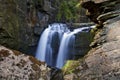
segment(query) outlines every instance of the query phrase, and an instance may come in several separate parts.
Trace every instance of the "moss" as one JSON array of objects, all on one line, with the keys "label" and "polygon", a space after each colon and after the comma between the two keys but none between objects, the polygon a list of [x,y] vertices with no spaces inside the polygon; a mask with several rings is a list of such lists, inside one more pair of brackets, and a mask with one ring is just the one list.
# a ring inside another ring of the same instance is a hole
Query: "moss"
[{"label": "moss", "polygon": [[94,33],[97,31],[97,28],[93,28],[95,29],[91,29],[91,31],[89,32]]},{"label": "moss", "polygon": [[64,74],[64,75],[72,73],[79,64],[79,61],[72,60],[68,60],[62,69],[62,70]]}]

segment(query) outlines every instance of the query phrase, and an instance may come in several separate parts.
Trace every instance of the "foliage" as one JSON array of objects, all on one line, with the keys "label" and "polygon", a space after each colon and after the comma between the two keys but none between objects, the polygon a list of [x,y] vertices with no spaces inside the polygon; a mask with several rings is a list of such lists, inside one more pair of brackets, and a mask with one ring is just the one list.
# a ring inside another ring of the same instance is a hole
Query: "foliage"
[{"label": "foliage", "polygon": [[65,19],[63,20],[70,21],[75,21],[77,18],[79,14],[78,14],[80,7],[79,2],[80,4],[79,0],[71,0],[67,1],[69,0],[64,0],[64,2],[63,0],[59,6],[58,10],[57,19],[59,21]]}]

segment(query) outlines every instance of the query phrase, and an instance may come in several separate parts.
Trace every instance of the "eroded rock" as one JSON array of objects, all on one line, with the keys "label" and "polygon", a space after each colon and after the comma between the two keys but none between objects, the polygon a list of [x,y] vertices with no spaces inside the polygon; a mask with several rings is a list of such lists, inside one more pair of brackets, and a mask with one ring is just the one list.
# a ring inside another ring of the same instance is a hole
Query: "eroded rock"
[{"label": "eroded rock", "polygon": [[[119,20],[112,23],[111,23],[104,25],[104,28],[99,31],[101,32],[97,32],[96,36],[95,37],[96,41],[95,39],[97,45],[89,51],[89,53],[84,57],[82,61],[78,67],[76,67],[76,69],[71,75],[72,79],[73,78],[72,80],[119,80],[120,78],[120,38],[119,34],[120,36],[119,30],[120,30],[119,26],[120,24],[120,20]],[[105,40],[105,42],[102,41]],[[70,75],[70,74],[68,75],[69,77]],[[73,73],[74,75],[74,76],[72,75]],[[105,38],[102,37],[104,36]]]},{"label": "eroded rock", "polygon": [[[97,18],[96,14],[95,16],[96,12],[93,16],[91,11],[90,12],[94,19],[95,17],[96,16],[96,19],[98,22],[97,24],[102,25],[102,27],[98,29],[97,30],[96,35],[95,35],[93,43],[90,45],[93,47],[89,52],[82,60],[81,62],[79,59],[79,66],[75,67],[75,69],[72,74],[65,75],[65,80],[72,80],[67,77],[71,77],[72,79],[73,80],[119,80],[120,78],[120,27],[119,29],[120,21],[120,16],[119,18],[120,12],[119,14],[120,7],[119,0],[113,1],[115,0],[108,0],[104,2],[104,0],[96,0],[94,1],[96,2],[92,2],[92,3],[96,5],[98,4],[99,6],[98,10],[100,9],[100,7],[104,5],[103,10],[106,10],[105,12],[99,13],[99,11],[98,12],[99,14]],[[108,9],[108,12],[106,9],[109,5],[109,9],[111,7],[113,8],[109,11]],[[90,5],[86,5],[85,4],[86,10],[88,6],[89,8],[90,6]],[[88,3],[86,2],[84,2],[88,4],[89,2],[91,3],[91,0],[88,0]],[[100,3],[95,1],[103,1]],[[93,10],[92,8],[90,9]],[[116,7],[117,5],[117,9]]]},{"label": "eroded rock", "polygon": [[[118,14],[119,16],[120,4],[119,5],[120,1],[118,0],[113,1],[115,0],[83,0],[82,4],[81,2],[82,8],[83,6],[86,10],[87,8],[86,14],[88,17],[89,18],[94,22],[98,24],[102,25],[103,22],[107,20],[105,19],[111,19],[109,18],[117,17]],[[118,10],[117,12],[115,11]],[[97,18],[98,16],[98,20]],[[102,14],[104,15],[101,15]],[[105,17],[102,17],[103,16]]]},{"label": "eroded rock", "polygon": [[2,46],[0,46],[0,80],[16,80],[14,79],[21,80],[40,80],[40,79],[44,80],[48,80],[51,78],[47,76],[49,75],[48,74],[50,70],[51,69],[47,67],[46,64],[35,59],[34,57],[25,55],[21,53],[18,51],[8,49]]}]

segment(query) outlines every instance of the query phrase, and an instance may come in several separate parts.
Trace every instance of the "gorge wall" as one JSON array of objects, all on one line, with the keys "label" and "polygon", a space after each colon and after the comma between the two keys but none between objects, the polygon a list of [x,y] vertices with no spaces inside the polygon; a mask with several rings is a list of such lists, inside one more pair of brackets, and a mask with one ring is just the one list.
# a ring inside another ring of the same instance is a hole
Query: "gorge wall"
[{"label": "gorge wall", "polygon": [[[74,68],[74,70],[71,69],[71,68],[66,71],[68,71],[72,70],[73,72],[64,76],[65,80],[119,80],[120,78],[120,54],[119,49],[120,51],[120,44],[119,46],[120,41],[120,37],[119,39],[120,33],[120,1],[118,0],[83,0],[82,6],[87,9],[87,15],[91,20],[97,24],[96,29],[94,29],[96,33],[95,34],[94,40],[90,45],[92,48],[84,58],[80,59],[75,63],[79,65],[72,64],[76,62],[71,63]],[[78,67],[75,67],[76,66]]]},{"label": "gorge wall", "polygon": [[[51,6],[49,1],[45,0],[27,0],[20,0],[22,1],[16,0],[3,0],[5,1],[0,1],[0,44],[10,48],[22,51],[28,53],[33,53],[32,50],[34,51],[34,47],[37,43],[37,41],[39,38],[40,33],[42,29],[48,25],[48,23],[50,16],[52,10],[53,10]],[[30,50],[32,51],[29,51]]]},{"label": "gorge wall", "polygon": [[[20,0],[22,1],[16,0],[6,0],[2,1],[0,0],[0,44],[13,49],[19,50],[25,53],[29,53],[32,55],[35,55],[30,53],[36,53],[35,52],[35,51],[39,38],[40,35],[43,30],[47,27],[49,23],[57,22],[56,15],[57,17],[57,12],[62,1],[60,0],[26,0]],[[84,9],[80,9],[81,15],[80,17],[85,17],[80,20],[77,21],[81,22],[85,22],[88,21],[87,19],[84,14],[85,12],[85,10]],[[61,21],[59,22],[65,22],[65,20]]]},{"label": "gorge wall", "polygon": [[[83,0],[82,6],[87,10],[86,14],[91,20],[97,24],[97,26],[95,30],[94,28],[95,34],[94,40],[90,45],[92,48],[85,57],[74,62],[64,70],[63,69],[64,79],[62,78],[62,74],[58,74],[60,72],[55,69],[54,68],[51,74],[49,72],[50,68],[47,68],[45,64],[37,60],[30,56],[24,55],[17,51],[11,50],[8,49],[2,46],[0,46],[0,65],[0,74],[0,78],[4,80],[9,79],[25,79],[26,77],[26,80],[34,79],[39,80],[37,79],[47,80],[119,80],[120,78],[120,52],[119,54],[120,48],[120,1],[118,0]],[[33,46],[35,46],[36,45],[39,38],[40,33],[47,25],[51,20],[54,15],[52,17],[51,15],[52,11],[54,12],[53,4],[50,8],[50,4],[49,2],[54,0],[39,0],[38,2],[34,2],[31,0],[0,0],[0,44],[9,47],[13,49],[21,50],[21,51],[29,53],[30,47],[31,49],[30,53],[32,53]],[[53,75],[51,79],[50,78],[51,75]],[[87,37],[83,40],[88,39]],[[39,17],[37,14],[38,11]],[[34,5],[36,4],[37,6]]]}]

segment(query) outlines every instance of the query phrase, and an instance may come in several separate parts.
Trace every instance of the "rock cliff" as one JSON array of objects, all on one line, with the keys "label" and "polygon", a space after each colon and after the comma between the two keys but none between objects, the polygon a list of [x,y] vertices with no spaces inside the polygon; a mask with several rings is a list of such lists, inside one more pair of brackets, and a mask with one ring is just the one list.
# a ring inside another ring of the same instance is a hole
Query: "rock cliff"
[{"label": "rock cliff", "polygon": [[[87,9],[87,16],[93,21],[97,24],[97,30],[95,35],[94,40],[90,45],[92,48],[84,58],[78,60],[80,61],[76,63],[78,64],[77,66],[73,71],[72,69],[72,73],[65,75],[65,80],[119,80],[120,78],[120,43],[120,37],[119,39],[120,33],[120,1],[118,0],[83,0],[82,6]],[[93,6],[92,8],[90,7]]]},{"label": "rock cliff", "polygon": [[[19,50],[26,53],[34,53],[35,52],[35,48],[37,45],[39,38],[40,35],[43,29],[49,25],[47,24],[55,20],[53,17],[55,13],[54,12],[56,9],[53,4],[55,4],[51,1],[47,0],[20,0],[22,1],[16,0],[3,0],[5,1],[0,1],[0,44],[13,49]],[[33,55],[35,54],[31,54]]]},{"label": "rock cliff", "polygon": [[[42,31],[47,27],[49,23],[58,22],[57,19],[57,14],[60,4],[64,1],[58,0],[19,0],[3,0],[5,1],[0,0],[0,44],[13,49],[21,51],[25,53],[26,53],[30,54],[34,56],[35,54],[34,55],[36,48],[37,44]],[[79,12],[82,14],[80,16],[79,14],[80,20],[76,20],[80,22],[84,22],[88,21],[86,17],[85,16],[85,9],[81,8]],[[59,21],[62,22],[66,20],[64,20]],[[64,13],[66,13],[65,10]],[[72,4],[71,2],[70,4]]]},{"label": "rock cliff", "polygon": [[[80,59],[72,64],[70,65],[73,65],[72,69],[70,68],[68,73],[64,75],[64,80],[119,80],[120,78],[120,52],[119,54],[120,48],[120,27],[119,29],[120,23],[120,1],[118,0],[82,0],[82,4],[81,4],[86,10],[87,8],[86,14],[91,20],[97,24],[97,29],[92,30],[96,32],[96,34],[93,41],[90,46],[92,47],[92,48],[84,58]],[[3,0],[5,1],[0,0],[0,44],[11,48],[23,51],[23,52],[32,53],[35,51],[33,45],[34,47],[37,43],[39,38],[40,33],[52,19],[54,15],[50,14],[54,12],[54,7],[56,7],[52,4],[51,4],[53,0]],[[17,79],[22,80],[20,79],[33,80],[33,79],[37,80],[41,79],[46,80],[51,80],[49,79],[51,78],[47,76],[53,75],[51,79],[58,80],[63,80],[61,72],[58,71],[53,69],[52,74],[48,74],[49,72],[49,68],[45,66],[45,63],[40,62],[35,59],[32,57],[22,54],[18,51],[10,50],[2,46],[0,46],[0,79],[4,80],[9,79]]]}]

